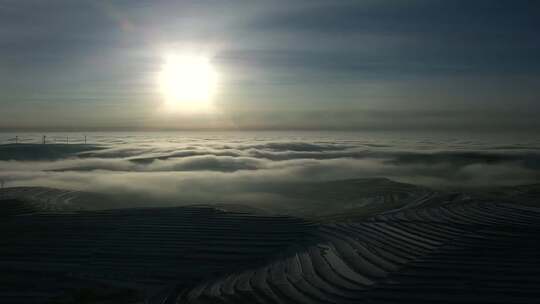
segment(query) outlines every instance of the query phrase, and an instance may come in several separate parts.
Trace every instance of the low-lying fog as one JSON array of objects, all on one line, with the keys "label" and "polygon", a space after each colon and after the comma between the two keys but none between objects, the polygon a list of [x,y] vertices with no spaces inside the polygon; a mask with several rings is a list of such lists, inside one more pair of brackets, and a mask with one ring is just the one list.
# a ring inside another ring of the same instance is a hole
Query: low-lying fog
[{"label": "low-lying fog", "polygon": [[[5,187],[22,186],[42,186],[123,195],[138,200],[152,202],[156,201],[174,203],[260,202],[285,201],[292,198],[283,197],[280,187],[297,182],[326,181],[356,178],[384,177],[397,181],[433,187],[469,187],[511,185],[534,183],[540,181],[540,140],[534,138],[493,136],[476,139],[460,135],[409,135],[384,133],[292,132],[190,132],[163,132],[159,133],[87,133],[87,144],[84,144],[84,135],[77,133],[49,133],[43,146],[40,134],[0,134],[0,179],[4,181]],[[14,143],[16,135],[18,144]]]}]

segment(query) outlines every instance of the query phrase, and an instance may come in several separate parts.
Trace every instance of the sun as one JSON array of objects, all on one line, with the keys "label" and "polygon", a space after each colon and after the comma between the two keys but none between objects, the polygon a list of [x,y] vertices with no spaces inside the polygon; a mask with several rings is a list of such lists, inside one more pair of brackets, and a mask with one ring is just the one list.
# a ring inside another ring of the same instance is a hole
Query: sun
[{"label": "sun", "polygon": [[171,111],[188,113],[201,112],[210,112],[213,108],[212,99],[216,89],[217,83],[217,72],[211,63],[209,58],[201,55],[181,54],[183,55],[169,55],[165,57],[162,68],[159,74],[159,86],[164,98],[164,104],[167,110]]}]

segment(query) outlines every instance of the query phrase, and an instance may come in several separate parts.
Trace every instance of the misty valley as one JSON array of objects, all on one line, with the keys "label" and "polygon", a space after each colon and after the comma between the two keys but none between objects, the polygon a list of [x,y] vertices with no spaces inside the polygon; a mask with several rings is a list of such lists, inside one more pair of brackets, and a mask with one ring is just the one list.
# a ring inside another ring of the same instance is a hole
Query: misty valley
[{"label": "misty valley", "polygon": [[73,137],[73,143],[40,143],[38,134],[22,134],[14,144],[8,135],[0,146],[2,239],[0,295],[10,303],[356,303],[364,300],[373,303],[434,303],[463,303],[464,299],[481,299],[482,303],[526,303],[540,297],[534,281],[540,270],[537,257],[540,213],[538,176],[539,142],[532,137],[525,145],[494,138],[489,141],[440,140],[416,135],[406,138],[395,134],[283,132],[229,133],[161,133],[90,133],[86,142],[76,142],[77,134],[51,133],[49,138]]}]

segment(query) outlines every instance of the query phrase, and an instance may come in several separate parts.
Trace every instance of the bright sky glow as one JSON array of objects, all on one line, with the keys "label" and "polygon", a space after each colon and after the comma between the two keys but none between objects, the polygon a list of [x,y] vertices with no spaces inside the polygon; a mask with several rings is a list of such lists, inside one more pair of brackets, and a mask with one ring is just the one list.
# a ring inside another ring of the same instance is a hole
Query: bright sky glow
[{"label": "bright sky glow", "polygon": [[160,90],[163,95],[165,108],[169,111],[187,113],[208,112],[212,110],[212,99],[215,93],[217,84],[217,73],[215,69],[208,58],[200,55],[184,54],[180,55],[170,55],[166,56],[161,70],[159,74],[159,82]]}]

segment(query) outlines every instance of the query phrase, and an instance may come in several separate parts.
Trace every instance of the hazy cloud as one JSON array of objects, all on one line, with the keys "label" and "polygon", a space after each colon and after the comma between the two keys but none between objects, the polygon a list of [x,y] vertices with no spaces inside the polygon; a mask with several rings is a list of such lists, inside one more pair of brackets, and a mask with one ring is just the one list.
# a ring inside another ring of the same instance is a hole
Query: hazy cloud
[{"label": "hazy cloud", "polygon": [[[540,180],[540,154],[535,150],[512,149],[518,145],[482,144],[464,140],[444,144],[428,139],[405,143],[393,141],[382,141],[378,144],[365,140],[255,140],[247,138],[236,140],[225,139],[205,140],[201,139],[172,141],[155,138],[155,144],[149,144],[146,138],[134,138],[120,142],[109,139],[98,145],[83,147],[60,145],[20,145],[23,157],[14,158],[5,153],[0,161],[0,178],[6,181],[8,186],[42,186],[89,191],[128,197],[130,201],[175,204],[184,204],[218,202],[273,203],[285,204],[299,199],[290,197],[284,189],[292,183],[329,181],[356,178],[384,177],[397,181],[433,187],[466,187],[508,185],[534,183]],[[55,160],[44,160],[39,155],[39,151],[54,151]],[[11,146],[0,145],[0,151],[5,148],[11,150]]]}]

